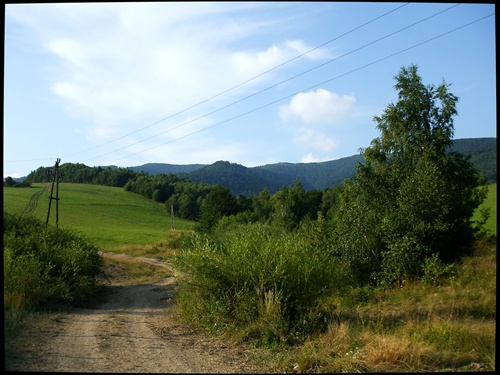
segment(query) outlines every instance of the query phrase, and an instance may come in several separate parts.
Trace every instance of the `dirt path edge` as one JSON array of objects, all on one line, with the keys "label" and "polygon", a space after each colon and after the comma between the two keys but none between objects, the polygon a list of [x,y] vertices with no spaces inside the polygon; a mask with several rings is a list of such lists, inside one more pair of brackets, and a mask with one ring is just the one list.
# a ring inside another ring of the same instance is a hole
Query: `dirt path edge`
[{"label": "dirt path edge", "polygon": [[[120,373],[262,373],[263,369],[252,363],[250,351],[241,347],[226,343],[220,339],[207,337],[194,333],[188,328],[177,323],[173,314],[172,296],[175,291],[175,277],[170,277],[158,282],[133,285],[127,285],[111,280],[107,286],[109,292],[107,300],[95,306],[83,308],[72,308],[66,312],[35,315],[26,321],[19,336],[5,343],[5,371],[48,372],[97,372]],[[132,259],[163,267],[169,266],[156,259],[142,257]],[[104,257],[130,257],[122,254],[102,253]]]}]

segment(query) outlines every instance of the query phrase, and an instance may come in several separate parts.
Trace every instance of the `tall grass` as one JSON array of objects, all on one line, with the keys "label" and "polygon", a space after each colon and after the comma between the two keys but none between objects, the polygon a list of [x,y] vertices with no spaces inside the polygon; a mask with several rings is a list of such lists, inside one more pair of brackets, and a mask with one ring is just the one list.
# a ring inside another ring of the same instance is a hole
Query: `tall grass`
[{"label": "tall grass", "polygon": [[[422,265],[424,273],[422,279],[404,283],[400,288],[350,287],[348,271],[334,259],[324,258],[328,251],[319,251],[321,242],[315,241],[314,235],[303,232],[289,233],[272,226],[255,224],[244,226],[235,224],[219,228],[209,237],[194,236],[192,249],[181,249],[175,258],[175,264],[190,276],[181,281],[177,305],[181,317],[186,322],[211,332],[224,333],[234,338],[274,349],[262,357],[269,363],[269,372],[323,373],[352,372],[490,371],[495,369],[496,319],[496,238],[478,242],[474,254],[451,265],[442,263],[436,258],[430,258]],[[485,207],[496,205],[496,196],[484,203]],[[496,216],[489,219],[496,225]]]},{"label": "tall grass", "polygon": [[310,332],[319,328],[324,322],[320,309],[322,296],[333,294],[343,284],[342,267],[334,258],[312,246],[298,234],[288,233],[279,228],[261,224],[237,225],[218,237],[194,236],[194,244],[190,249],[179,252],[174,258],[174,266],[189,274],[189,279],[181,280],[180,289],[179,308],[186,319],[198,322],[201,327],[210,331],[216,331],[220,329],[238,331],[244,340],[255,340],[268,345],[273,345],[292,341],[296,338],[301,339]]}]

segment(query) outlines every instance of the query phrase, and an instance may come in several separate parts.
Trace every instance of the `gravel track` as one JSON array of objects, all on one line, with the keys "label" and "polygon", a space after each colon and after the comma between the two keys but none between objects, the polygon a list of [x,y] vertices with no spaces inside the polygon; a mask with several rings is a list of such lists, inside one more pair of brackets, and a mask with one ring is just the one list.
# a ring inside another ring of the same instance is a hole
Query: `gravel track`
[{"label": "gravel track", "polygon": [[[105,302],[90,308],[76,308],[64,313],[47,314],[34,318],[14,341],[6,343],[5,350],[6,358],[5,371],[44,372],[97,372],[120,373],[263,373],[262,369],[255,367],[250,360],[251,353],[244,349],[229,345],[218,339],[198,335],[176,322],[173,316],[172,299],[176,286],[174,277],[170,277],[159,282],[146,284],[126,285],[111,279],[109,283],[110,292]],[[169,266],[154,259],[140,258],[136,260],[164,267]],[[107,257],[122,257],[126,255],[102,254]]]}]

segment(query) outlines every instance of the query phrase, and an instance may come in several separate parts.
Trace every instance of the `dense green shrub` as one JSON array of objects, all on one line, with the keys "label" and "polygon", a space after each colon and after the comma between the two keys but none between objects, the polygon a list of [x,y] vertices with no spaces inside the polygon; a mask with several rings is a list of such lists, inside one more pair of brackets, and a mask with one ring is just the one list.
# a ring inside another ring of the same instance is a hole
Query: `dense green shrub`
[{"label": "dense green shrub", "polygon": [[234,224],[229,226],[225,225],[219,232],[216,227],[212,236],[200,235],[193,236],[194,246],[190,249],[181,252],[174,258],[174,264],[190,276],[180,284],[179,306],[184,315],[210,330],[227,327],[237,327],[248,332],[249,337],[270,343],[288,340],[291,336],[303,335],[320,321],[318,305],[323,297],[330,296],[343,283],[338,260],[310,243],[307,238],[297,232],[291,233],[279,227],[262,224]]},{"label": "dense green shrub", "polygon": [[69,230],[47,226],[38,219],[31,217],[23,217],[4,212],[4,297],[5,307],[29,308],[37,308],[51,302],[78,304],[83,303],[97,291],[97,283],[96,278],[102,273],[102,260],[98,253],[97,247]]}]

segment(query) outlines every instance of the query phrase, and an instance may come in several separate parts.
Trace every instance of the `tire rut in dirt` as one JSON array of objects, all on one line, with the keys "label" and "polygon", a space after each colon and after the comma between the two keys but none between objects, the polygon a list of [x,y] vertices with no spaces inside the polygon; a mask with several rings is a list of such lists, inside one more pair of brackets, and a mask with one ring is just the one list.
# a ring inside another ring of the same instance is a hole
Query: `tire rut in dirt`
[{"label": "tire rut in dirt", "polygon": [[49,189],[47,185],[44,189],[37,192],[30,197],[30,200],[27,206],[24,210],[21,216],[28,215],[34,212],[38,204],[39,199],[41,195]]}]

